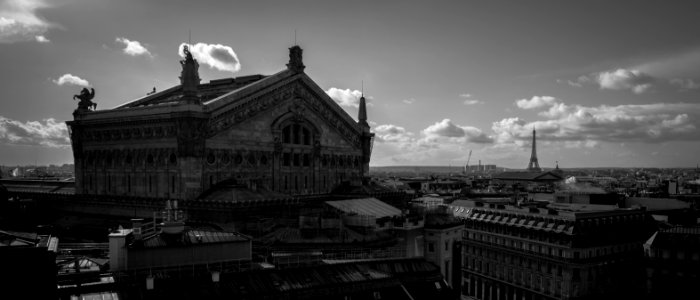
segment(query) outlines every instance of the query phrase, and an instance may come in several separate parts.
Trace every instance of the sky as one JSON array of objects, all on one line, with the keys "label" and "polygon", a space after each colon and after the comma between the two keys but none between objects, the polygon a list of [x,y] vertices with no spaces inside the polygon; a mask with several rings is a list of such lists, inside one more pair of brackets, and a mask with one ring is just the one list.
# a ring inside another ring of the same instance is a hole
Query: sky
[{"label": "sky", "polygon": [[368,101],[368,119],[376,136],[370,166],[433,165],[495,164],[507,168],[525,168],[529,162],[532,128],[537,128],[537,152],[541,167],[621,167],[695,167],[700,161],[700,6],[694,1],[330,1],[32,0],[0,0],[0,165],[73,163],[66,122],[78,104],[71,98],[85,86],[95,88],[98,109],[109,109],[142,96],[154,88],[159,91],[179,84],[181,44],[192,44],[203,81],[256,74],[273,74],[286,67],[289,47],[296,43],[304,49],[305,72],[355,119],[362,86]]}]

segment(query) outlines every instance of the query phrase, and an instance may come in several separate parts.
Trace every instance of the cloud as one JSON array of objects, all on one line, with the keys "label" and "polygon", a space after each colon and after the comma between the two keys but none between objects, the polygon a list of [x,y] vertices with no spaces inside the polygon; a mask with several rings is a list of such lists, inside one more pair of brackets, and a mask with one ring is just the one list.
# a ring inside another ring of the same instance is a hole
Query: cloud
[{"label": "cloud", "polygon": [[37,35],[36,37],[35,35],[35,40],[40,43],[48,43],[51,41],[44,36],[42,35]]},{"label": "cloud", "polygon": [[489,143],[493,142],[493,139],[487,136],[478,128],[469,126],[460,126],[455,124],[449,119],[443,119],[443,120],[427,127],[422,132],[428,140],[435,141],[439,138],[443,137],[448,138],[462,138],[462,142],[483,143]]},{"label": "cloud", "polygon": [[465,105],[470,105],[483,104],[483,101],[481,101],[476,99],[472,99],[472,95],[468,93],[462,93],[464,94],[460,94],[459,97],[467,99],[462,103]]},{"label": "cloud", "polygon": [[[189,46],[189,50],[193,56],[199,63],[203,63],[214,69],[231,72],[237,72],[240,70],[241,66],[240,62],[236,54],[230,46],[218,44],[211,44],[197,43],[197,44]],[[183,47],[188,44],[182,43],[179,47],[178,52],[181,57],[184,57]]]},{"label": "cloud", "polygon": [[465,106],[466,105],[470,105],[483,104],[483,101],[478,100],[474,99],[468,99],[463,102]]},{"label": "cloud", "polygon": [[125,47],[123,50],[124,53],[131,56],[137,56],[142,55],[151,57],[152,55],[149,50],[142,46],[140,42],[134,40],[134,41],[127,39],[123,37],[117,37],[115,41],[119,43],[122,43]]},{"label": "cloud", "polygon": [[533,109],[556,104],[558,100],[556,98],[549,96],[533,96],[530,100],[524,99],[516,100],[515,103],[519,108],[528,110],[529,109]]},{"label": "cloud", "polygon": [[[342,89],[332,87],[326,91],[325,91],[329,96],[341,106],[352,107],[359,107],[360,99],[362,96],[362,92],[358,90]],[[371,106],[370,100],[374,97],[366,96],[365,98],[368,106]]]},{"label": "cloud", "polygon": [[373,128],[376,137],[373,158],[374,163],[392,164],[401,163],[423,163],[428,162],[450,164],[466,161],[469,150],[482,148],[484,144],[494,141],[477,128],[468,126],[460,126],[453,123],[448,118],[427,127],[417,135],[400,126],[389,124],[380,125]]},{"label": "cloud", "polygon": [[639,94],[643,93],[652,87],[652,83],[654,82],[654,78],[648,74],[635,69],[623,69],[621,68],[616,70],[600,72],[597,76],[596,80],[601,89],[622,90],[632,90],[634,93]]},{"label": "cloud", "polygon": [[559,103],[552,106],[547,111],[539,113],[547,120],[527,122],[519,118],[506,118],[493,123],[492,127],[497,142],[503,144],[521,144],[531,138],[531,131],[533,127],[537,129],[538,139],[547,141],[580,142],[584,145],[594,145],[598,142],[640,142],[655,143],[669,141],[675,141],[700,140],[697,130],[700,125],[700,103],[660,103],[636,105],[623,105],[611,106],[605,105],[595,106],[567,105],[563,103]]},{"label": "cloud", "polygon": [[401,101],[407,104],[412,104],[416,101],[415,100],[414,98],[409,98],[411,99],[404,99]]},{"label": "cloud", "polygon": [[33,41],[44,42],[37,37],[44,35],[54,25],[38,16],[36,12],[38,9],[50,7],[44,0],[8,0],[0,2],[0,43],[12,43],[26,41]]},{"label": "cloud", "polygon": [[571,86],[576,87],[581,87],[585,84],[591,82],[591,78],[585,75],[580,75],[577,79],[573,81],[571,80],[567,80],[557,79],[556,82],[559,83],[565,83]]},{"label": "cloud", "polygon": [[691,79],[674,78],[669,80],[670,84],[678,87],[682,90],[688,90],[699,89],[700,87],[700,83],[696,83],[695,81]]},{"label": "cloud", "polygon": [[377,141],[384,142],[409,142],[413,141],[413,133],[407,132],[404,127],[394,125],[390,124],[384,124],[375,127],[374,131]]},{"label": "cloud", "polygon": [[633,67],[635,69],[647,74],[651,74],[656,77],[669,78],[676,78],[697,76],[700,68],[700,47],[696,47],[691,49],[687,49],[679,52],[671,53],[662,57],[659,57]]},{"label": "cloud", "polygon": [[54,83],[60,86],[67,85],[71,85],[87,87],[90,86],[89,82],[86,80],[68,73],[63,75],[57,79],[52,80]]},{"label": "cloud", "polygon": [[39,146],[55,148],[65,148],[70,147],[70,141],[65,123],[59,122],[52,118],[46,119],[42,121],[34,121],[22,122],[5,118],[0,115],[0,143],[12,145]]}]

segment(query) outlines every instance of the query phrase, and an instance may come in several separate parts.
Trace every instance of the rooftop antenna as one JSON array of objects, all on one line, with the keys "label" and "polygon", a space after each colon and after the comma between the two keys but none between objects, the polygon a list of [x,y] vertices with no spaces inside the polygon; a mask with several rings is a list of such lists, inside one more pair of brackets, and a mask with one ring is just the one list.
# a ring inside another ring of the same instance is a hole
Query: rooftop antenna
[{"label": "rooftop antenna", "polygon": [[361,82],[361,95],[363,98],[364,93],[364,89],[363,80]]},{"label": "rooftop antenna", "polygon": [[297,46],[297,31],[295,28],[294,33],[294,45]]},{"label": "rooftop antenna", "polygon": [[191,29],[189,29],[188,41],[188,45],[192,46],[191,45]]}]

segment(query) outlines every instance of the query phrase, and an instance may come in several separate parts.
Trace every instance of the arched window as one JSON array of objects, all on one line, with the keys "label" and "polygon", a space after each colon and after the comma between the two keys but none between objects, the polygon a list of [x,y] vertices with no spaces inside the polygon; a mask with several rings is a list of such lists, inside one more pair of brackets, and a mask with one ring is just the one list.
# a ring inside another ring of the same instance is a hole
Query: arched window
[{"label": "arched window", "polygon": [[216,162],[216,158],[214,154],[210,152],[207,156],[206,160],[208,164],[212,165]]},{"label": "arched window", "polygon": [[304,145],[310,145],[310,133],[308,129],[307,128],[303,128],[302,130],[303,142]]},{"label": "arched window", "polygon": [[283,129],[283,143],[291,143],[291,139],[290,134],[291,128],[292,127],[288,126]]},{"label": "arched window", "polygon": [[227,165],[230,163],[231,159],[229,154],[228,153],[224,153],[221,158],[221,160],[222,164]]},{"label": "arched window", "polygon": [[293,127],[293,133],[292,131],[293,139],[293,144],[300,144],[300,127],[298,124],[294,124]]},{"label": "arched window", "polygon": [[283,143],[288,144],[300,145],[311,146],[313,143],[313,131],[307,125],[301,124],[290,124],[282,129],[282,139]]}]

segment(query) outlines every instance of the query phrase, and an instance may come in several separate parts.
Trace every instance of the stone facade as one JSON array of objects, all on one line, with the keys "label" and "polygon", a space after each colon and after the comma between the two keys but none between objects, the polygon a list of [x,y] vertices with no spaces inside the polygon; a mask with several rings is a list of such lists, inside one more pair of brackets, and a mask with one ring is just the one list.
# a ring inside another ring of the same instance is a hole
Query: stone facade
[{"label": "stone facade", "polygon": [[113,109],[96,111],[76,110],[73,121],[68,121],[74,154],[77,194],[110,195],[179,199],[194,199],[221,183],[243,184],[252,189],[263,189],[288,194],[311,194],[328,192],[341,183],[361,184],[368,171],[373,134],[369,132],[365,114],[356,122],[303,72],[300,47],[290,47],[290,62],[287,69],[270,76],[257,75],[217,80],[202,84],[197,83],[197,92],[183,91],[182,86],[194,86],[186,80],[197,80],[196,68],[184,68],[193,62],[183,61],[182,84],[125,104]]},{"label": "stone facade", "polygon": [[467,299],[606,299],[637,298],[643,291],[642,244],[650,233],[653,223],[642,209],[577,209],[585,206],[559,204],[556,208],[543,209],[506,207],[500,208],[479,207],[470,209],[465,218],[465,229],[463,239],[463,273],[462,296]]}]

